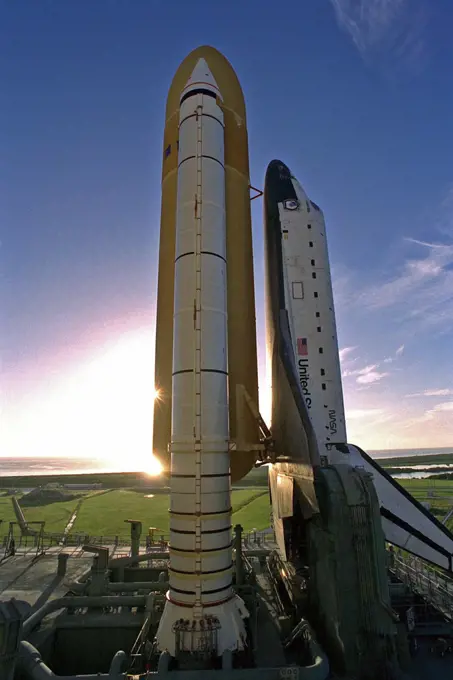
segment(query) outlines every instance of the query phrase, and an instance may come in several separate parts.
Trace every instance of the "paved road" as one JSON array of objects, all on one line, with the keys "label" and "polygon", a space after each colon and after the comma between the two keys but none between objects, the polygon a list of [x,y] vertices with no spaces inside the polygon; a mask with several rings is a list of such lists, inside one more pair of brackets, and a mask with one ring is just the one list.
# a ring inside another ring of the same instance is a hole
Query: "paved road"
[{"label": "paved road", "polygon": [[78,578],[92,563],[92,556],[86,554],[75,560],[68,559],[66,575],[59,583],[56,578],[58,561],[57,554],[42,555],[38,557],[20,554],[2,561],[0,568],[0,599],[8,599],[12,597],[26,601],[33,605],[46,589],[50,589],[52,585],[56,586],[50,599],[64,595],[67,590],[65,582]]}]

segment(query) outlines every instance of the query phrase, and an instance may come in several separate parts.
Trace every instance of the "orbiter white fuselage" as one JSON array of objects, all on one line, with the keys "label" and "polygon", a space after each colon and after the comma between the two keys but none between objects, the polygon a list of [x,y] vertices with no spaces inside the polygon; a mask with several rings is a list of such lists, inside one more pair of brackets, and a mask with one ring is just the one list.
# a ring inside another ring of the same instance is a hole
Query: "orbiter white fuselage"
[{"label": "orbiter white fuselage", "polygon": [[[294,428],[294,419],[290,424],[285,414],[286,404],[277,396],[284,393],[283,382],[291,383],[293,397],[297,400],[294,387],[298,383],[306,408],[299,407],[300,419],[305,420],[307,412],[316,442],[309,447],[312,466],[345,464],[364,469],[372,475],[379,502],[383,530],[388,541],[449,571],[453,571],[453,535],[429,512],[359,447],[347,444],[343,398],[334,306],[324,217],[320,208],[308,198],[302,187],[284,163],[276,159],[269,164],[266,176],[265,191],[266,243],[268,282],[268,332],[273,394],[272,417],[277,424],[280,441],[286,442],[284,430]],[[276,371],[278,356],[284,359],[285,373]],[[308,457],[302,451],[301,459],[306,467]],[[292,349],[291,357],[287,357],[289,345]]]},{"label": "orbiter white fuselage", "polygon": [[317,205],[310,201],[298,181],[292,177],[291,182],[295,197],[279,202],[285,299],[293,345],[296,368],[302,392],[317,438],[321,462],[333,461],[335,449],[331,444],[346,443],[346,430],[340,368],[338,358],[338,346],[333,297],[323,213]]}]

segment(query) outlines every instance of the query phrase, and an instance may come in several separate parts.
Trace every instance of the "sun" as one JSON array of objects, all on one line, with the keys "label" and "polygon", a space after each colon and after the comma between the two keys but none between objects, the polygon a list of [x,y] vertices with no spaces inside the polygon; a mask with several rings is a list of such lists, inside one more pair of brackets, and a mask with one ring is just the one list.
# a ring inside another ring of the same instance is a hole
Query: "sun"
[{"label": "sun", "polygon": [[108,469],[114,471],[142,471],[150,475],[159,475],[163,468],[152,452],[152,430],[154,403],[159,397],[159,390],[154,387],[154,336],[148,331],[136,331],[128,333],[105,347],[96,349],[79,364],[68,367],[66,372],[46,380],[46,384],[29,397],[7,426],[8,451],[11,456],[25,456],[87,458],[101,462]]},{"label": "sun", "polygon": [[143,467],[143,472],[150,476],[157,476],[161,474],[163,470],[163,467],[158,459],[152,454],[149,460]]}]

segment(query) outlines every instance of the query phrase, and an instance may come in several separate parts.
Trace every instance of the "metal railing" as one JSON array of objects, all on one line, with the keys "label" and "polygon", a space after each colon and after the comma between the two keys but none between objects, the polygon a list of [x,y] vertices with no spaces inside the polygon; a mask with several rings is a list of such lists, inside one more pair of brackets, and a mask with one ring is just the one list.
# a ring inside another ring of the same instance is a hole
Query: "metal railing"
[{"label": "metal railing", "polygon": [[395,550],[388,552],[389,560],[389,569],[413,592],[419,594],[422,598],[445,616],[449,620],[453,621],[453,580],[428,565],[421,560],[411,555]]},{"label": "metal railing", "polygon": [[[130,535],[106,535],[94,536],[86,534],[72,534],[66,535],[62,532],[55,533],[44,532],[41,543],[44,550],[72,548],[80,548],[84,545],[105,546],[118,548],[122,551],[130,549],[131,541]],[[275,546],[275,537],[273,531],[266,530],[262,531],[254,530],[243,533],[243,548],[262,548],[272,550]],[[148,550],[167,549],[169,540],[169,534],[156,533],[151,537],[142,534],[140,541],[140,551],[144,552]],[[17,534],[14,538],[16,553],[24,554],[37,547],[38,536]],[[9,538],[6,534],[0,539],[2,553],[6,550]]]}]

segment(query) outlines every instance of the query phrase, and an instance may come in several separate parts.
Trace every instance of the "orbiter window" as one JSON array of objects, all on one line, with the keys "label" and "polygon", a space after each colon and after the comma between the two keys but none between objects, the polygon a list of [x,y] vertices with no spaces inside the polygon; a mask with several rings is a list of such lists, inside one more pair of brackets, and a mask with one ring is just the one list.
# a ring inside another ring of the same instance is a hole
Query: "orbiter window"
[{"label": "orbiter window", "polygon": [[299,200],[290,199],[285,201],[284,202],[283,206],[285,210],[289,210],[293,211],[294,210],[298,210],[299,206]]}]

